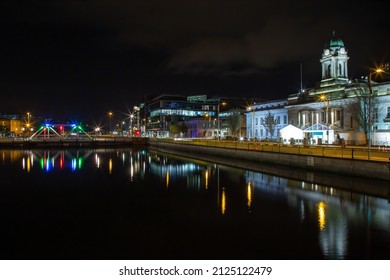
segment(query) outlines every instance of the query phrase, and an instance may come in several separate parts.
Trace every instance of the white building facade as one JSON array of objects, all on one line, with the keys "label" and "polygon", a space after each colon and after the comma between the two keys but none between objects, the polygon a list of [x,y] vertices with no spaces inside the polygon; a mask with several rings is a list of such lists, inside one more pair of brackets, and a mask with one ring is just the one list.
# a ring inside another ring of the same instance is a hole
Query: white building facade
[{"label": "white building facade", "polygon": [[[314,88],[303,91],[296,94],[289,95],[287,108],[289,123],[303,130],[306,138],[310,144],[320,143],[339,144],[341,139],[347,140],[347,144],[363,145],[370,141],[374,145],[390,145],[390,83],[376,83],[373,75],[370,84],[367,78],[352,81],[348,79],[348,59],[347,51],[342,40],[333,35],[331,39],[325,46],[320,60],[322,72],[321,82]],[[362,126],[362,102],[364,98],[370,107],[366,113],[371,112],[371,116],[366,118],[366,124]],[[313,131],[313,127],[319,128]],[[366,130],[362,127],[366,126]]]},{"label": "white building facade", "polygon": [[[283,100],[268,101],[255,104],[247,108],[246,117],[246,137],[253,140],[254,139],[260,141],[264,140],[279,141],[280,135],[280,129],[288,125],[288,112],[286,106],[288,103],[288,99],[281,99]],[[271,129],[266,120],[270,117],[274,120],[274,127]]]}]

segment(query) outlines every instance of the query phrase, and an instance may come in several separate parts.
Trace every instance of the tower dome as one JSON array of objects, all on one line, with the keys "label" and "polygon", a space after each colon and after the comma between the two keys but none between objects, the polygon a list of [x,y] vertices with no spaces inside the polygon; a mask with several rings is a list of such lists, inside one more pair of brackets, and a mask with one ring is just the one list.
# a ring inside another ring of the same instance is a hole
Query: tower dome
[{"label": "tower dome", "polygon": [[325,44],[324,49],[334,49],[345,48],[344,43],[341,39],[336,37],[335,34],[335,33],[333,30],[332,38]]},{"label": "tower dome", "polygon": [[326,86],[340,83],[344,84],[348,82],[348,68],[347,63],[348,59],[347,51],[343,41],[335,36],[335,32],[333,31],[332,37],[325,45],[323,50],[322,57],[320,60],[322,69],[322,75],[321,86]]}]

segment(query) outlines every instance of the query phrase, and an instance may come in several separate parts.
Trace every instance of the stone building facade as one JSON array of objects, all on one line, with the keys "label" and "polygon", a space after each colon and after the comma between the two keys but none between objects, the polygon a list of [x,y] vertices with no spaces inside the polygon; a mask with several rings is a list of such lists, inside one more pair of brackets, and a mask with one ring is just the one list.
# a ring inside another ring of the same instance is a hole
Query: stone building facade
[{"label": "stone building facade", "polygon": [[[322,79],[317,87],[289,95],[287,108],[289,123],[303,130],[307,139],[321,138],[321,143],[337,144],[341,139],[345,139],[347,143],[361,145],[366,144],[368,140],[375,145],[390,145],[390,83],[376,83],[371,77],[374,71],[369,69],[369,77],[358,80],[348,80],[348,59],[347,51],[342,40],[333,35],[331,39],[325,46],[320,60],[322,72]],[[321,124],[324,131],[317,131],[319,134],[313,135],[308,128],[316,124]],[[366,119],[363,125],[361,119]]]},{"label": "stone building facade", "polygon": [[[390,146],[390,82],[376,82],[376,75],[373,69],[368,70],[367,76],[359,80],[349,80],[348,75],[348,52],[342,40],[333,34],[332,38],[325,44],[320,61],[322,73],[320,82],[313,88],[302,90],[297,93],[289,95],[286,100],[269,101],[255,104],[248,109],[246,114],[247,126],[247,138],[252,139],[258,139],[277,140],[284,143],[292,139],[284,139],[278,134],[281,129],[288,125],[292,125],[301,130],[304,134],[305,143],[314,144],[338,144],[344,140],[347,144],[364,145],[368,143],[379,146]],[[267,132],[262,122],[266,114],[271,114],[279,119],[278,125],[271,137],[267,137]],[[296,143],[302,142],[300,137]],[[381,68],[382,73],[385,68]]]}]

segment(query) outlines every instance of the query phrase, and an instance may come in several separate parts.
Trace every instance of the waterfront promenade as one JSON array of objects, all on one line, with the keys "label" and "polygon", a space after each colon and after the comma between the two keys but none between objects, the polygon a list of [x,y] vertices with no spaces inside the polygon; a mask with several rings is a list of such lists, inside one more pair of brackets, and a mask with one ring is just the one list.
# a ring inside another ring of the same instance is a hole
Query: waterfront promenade
[{"label": "waterfront promenade", "polygon": [[386,162],[390,162],[390,146],[373,147],[369,148],[364,146],[350,146],[342,147],[338,145],[288,145],[272,142],[237,141],[227,140],[199,139],[179,138],[181,139],[165,138],[154,138],[110,136],[96,136],[94,137],[60,138],[61,137],[41,138],[0,138],[0,147],[4,148],[8,147],[12,148],[57,147],[83,147],[106,146],[118,146],[147,145],[151,142],[173,143],[181,145],[192,145],[208,147],[254,151],[300,155],[339,158],[357,160],[364,160]]}]

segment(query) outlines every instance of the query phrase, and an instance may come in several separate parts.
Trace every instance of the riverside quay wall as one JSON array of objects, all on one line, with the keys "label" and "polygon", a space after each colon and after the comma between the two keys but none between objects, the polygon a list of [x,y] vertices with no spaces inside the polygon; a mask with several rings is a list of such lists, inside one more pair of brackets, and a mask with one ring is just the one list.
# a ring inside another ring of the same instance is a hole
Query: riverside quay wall
[{"label": "riverside quay wall", "polygon": [[[149,143],[151,149],[155,149],[163,152],[211,161],[227,165],[255,170],[277,175],[292,177],[298,177],[302,179],[303,173],[310,177],[316,172],[327,173],[325,176],[316,176],[323,177],[322,183],[336,182],[340,175],[350,177],[354,177],[379,180],[390,181],[390,161],[378,161],[338,158],[322,156],[302,155],[286,153],[251,150],[193,145],[189,143],[169,142],[150,140]],[[389,181],[384,184],[389,186]],[[374,182],[370,180],[367,182]]]}]

